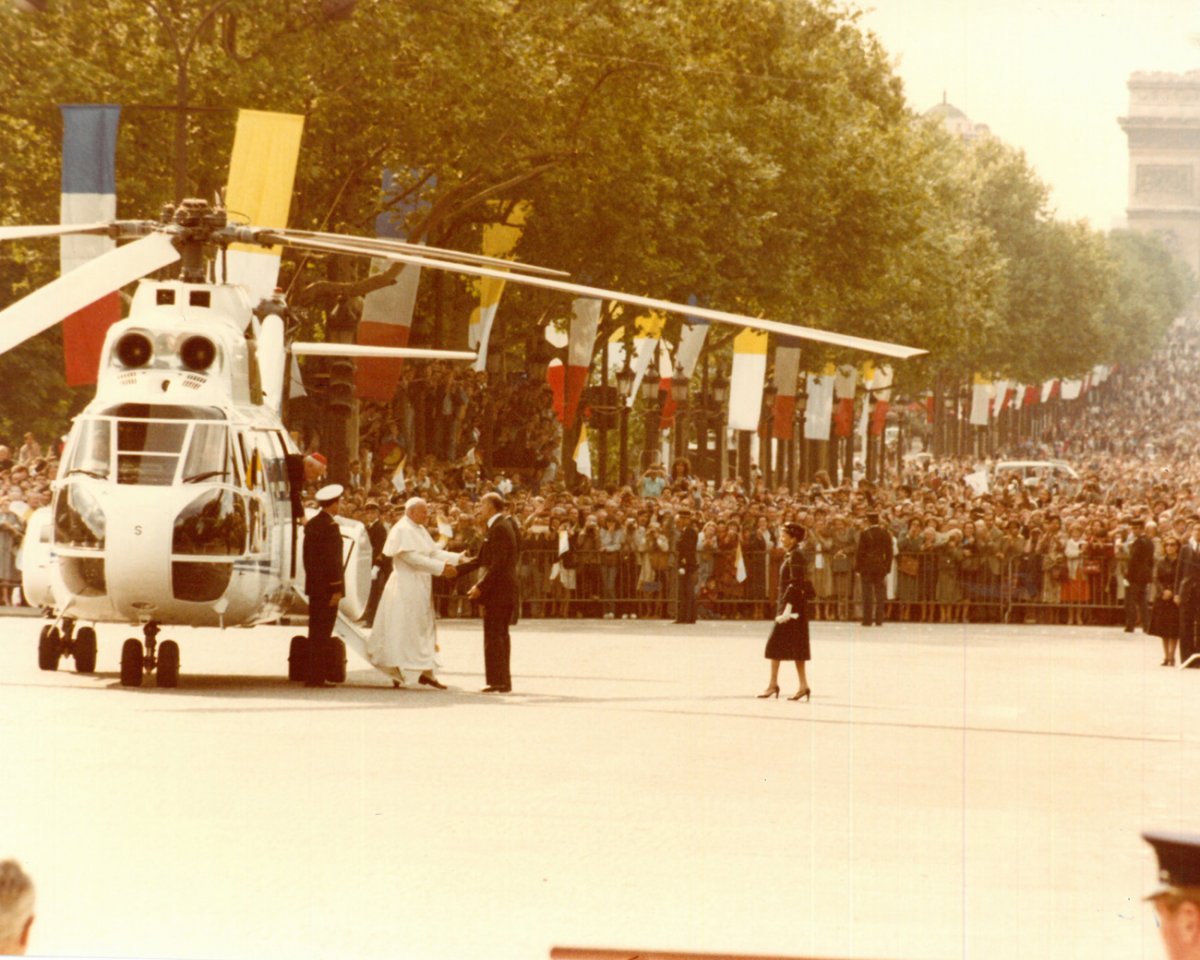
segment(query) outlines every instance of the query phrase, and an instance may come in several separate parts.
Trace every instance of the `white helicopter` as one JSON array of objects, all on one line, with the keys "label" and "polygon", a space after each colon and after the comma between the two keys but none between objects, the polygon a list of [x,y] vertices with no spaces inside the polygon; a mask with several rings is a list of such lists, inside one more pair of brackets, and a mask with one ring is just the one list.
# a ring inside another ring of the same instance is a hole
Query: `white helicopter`
[{"label": "white helicopter", "polygon": [[[571,283],[560,271],[390,240],[230,224],[223,210],[189,199],[157,221],[119,221],[81,225],[0,227],[0,241],[94,233],[132,241],[88,262],[0,312],[0,352],[6,351],[112,291],[140,278],[128,316],[110,327],[102,349],[96,395],[71,426],[49,507],[37,510],[27,525],[23,580],[24,596],[52,613],[39,639],[39,666],[54,671],[63,655],[74,658],[76,672],[94,673],[97,656],[96,629],[76,623],[115,622],[140,626],[143,637],[126,639],[121,652],[121,684],[138,687],[149,672],[161,688],[178,686],[180,658],[176,640],[156,641],[163,626],[251,626],[278,620],[304,602],[301,557],[303,461],[280,417],[290,355],[334,355],[469,360],[473,352],[288,342],[282,302],[255,304],[244,287],[213,278],[218,254],[234,243],[389,259],[692,316],[904,359],[924,352],[913,348]],[[363,612],[370,583],[370,550],[362,524],[341,518],[347,589],[335,627],[338,638],[326,674],[334,683],[345,680],[346,642],[365,655],[365,636],[353,621]],[[289,655],[289,679],[306,676],[307,639],[296,636]],[[177,280],[141,279],[181,261]]]}]

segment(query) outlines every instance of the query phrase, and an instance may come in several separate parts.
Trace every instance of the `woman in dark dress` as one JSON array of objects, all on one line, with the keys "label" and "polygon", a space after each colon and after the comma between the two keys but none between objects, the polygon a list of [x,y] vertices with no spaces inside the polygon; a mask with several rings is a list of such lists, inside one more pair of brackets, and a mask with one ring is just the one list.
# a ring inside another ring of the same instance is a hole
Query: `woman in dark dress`
[{"label": "woman in dark dress", "polygon": [[804,528],[797,523],[786,523],[783,528],[781,539],[785,554],[780,570],[777,620],[767,643],[764,656],[771,661],[770,684],[758,698],[777,697],[779,692],[778,677],[781,660],[793,660],[796,665],[800,687],[791,700],[809,699],[811,692],[806,679],[806,663],[810,658],[808,601],[814,596],[814,590],[806,575],[804,557],[799,547],[805,536]]},{"label": "woman in dark dress", "polygon": [[1180,628],[1179,605],[1173,593],[1179,556],[1179,543],[1174,537],[1168,536],[1164,541],[1164,554],[1155,567],[1155,591],[1150,626],[1147,632],[1161,638],[1164,652],[1163,666],[1174,666]]}]

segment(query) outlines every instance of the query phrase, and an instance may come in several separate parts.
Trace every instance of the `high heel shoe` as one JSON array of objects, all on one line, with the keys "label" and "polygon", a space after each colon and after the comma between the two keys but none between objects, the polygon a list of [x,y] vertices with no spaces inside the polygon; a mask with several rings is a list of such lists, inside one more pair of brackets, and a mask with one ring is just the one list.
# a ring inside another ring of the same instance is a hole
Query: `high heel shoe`
[{"label": "high heel shoe", "polygon": [[778,685],[767,687],[767,690],[757,696],[757,698],[762,699],[773,697],[778,698],[780,690]]},{"label": "high heel shoe", "polygon": [[807,687],[802,690],[800,690],[794,695],[787,699],[791,701],[810,700],[811,691],[811,687]]}]

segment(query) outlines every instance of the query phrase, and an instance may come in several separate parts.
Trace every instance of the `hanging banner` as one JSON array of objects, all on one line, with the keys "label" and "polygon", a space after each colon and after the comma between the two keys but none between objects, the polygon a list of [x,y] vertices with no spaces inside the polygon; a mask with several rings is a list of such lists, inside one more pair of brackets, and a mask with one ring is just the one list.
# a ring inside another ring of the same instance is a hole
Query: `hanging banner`
[{"label": "hanging banner", "polygon": [[858,378],[858,370],[850,365],[844,365],[838,368],[835,376],[833,397],[836,404],[834,415],[835,435],[839,438],[847,438],[852,435],[854,415],[854,401]]},{"label": "hanging banner", "polygon": [[590,449],[586,423],[581,428],[573,459],[575,467],[578,473],[591,479],[592,475],[592,469]]},{"label": "hanging banner", "polygon": [[[808,400],[805,420],[804,433],[805,439],[829,441],[830,435],[836,374],[836,369],[833,364],[828,364],[823,375],[807,374],[807,392]],[[853,411],[853,401],[851,397],[850,404]]]},{"label": "hanging banner", "polygon": [[597,299],[579,298],[574,300],[568,340],[568,363],[566,371],[564,402],[564,424],[569,427],[575,422],[580,397],[588,379],[593,349],[597,335],[601,305],[601,301]]},{"label": "hanging banner", "polygon": [[[304,121],[304,116],[242,109],[238,114],[225,197],[226,209],[234,216],[261,227],[287,227]],[[233,244],[228,248],[226,280],[247,287],[255,304],[271,295],[277,286],[281,248]]]},{"label": "hanging banner", "polygon": [[729,429],[757,431],[761,417],[762,395],[766,377],[768,334],[747,328],[735,336],[730,389],[728,424]]},{"label": "hanging banner", "polygon": [[977,372],[974,376],[974,382],[972,388],[969,424],[976,426],[988,426],[989,418],[991,394],[991,379]]},{"label": "hanging banner", "polygon": [[883,435],[887,416],[890,406],[891,386],[894,379],[894,372],[891,365],[885,364],[875,369],[871,384],[872,395],[874,401],[869,432],[871,437],[879,437]]},{"label": "hanging banner", "polygon": [[641,384],[660,339],[665,323],[665,315],[657,312],[635,318],[634,354],[630,364],[635,375],[630,395],[625,403],[632,408]]},{"label": "hanging banner", "polygon": [[800,340],[780,337],[777,343],[775,353],[774,378],[777,391],[772,417],[772,434],[775,439],[784,440],[792,439],[794,432],[795,400],[800,358]]},{"label": "hanging banner", "polygon": [[[63,123],[63,147],[60,208],[60,224],[94,223],[116,219],[115,154],[120,107],[115,105],[64,105],[60,107]],[[119,292],[114,291],[63,320],[63,344],[66,383],[69,387],[96,384],[101,350],[107,330],[120,316]],[[105,236],[86,235],[60,237],[60,270],[64,274],[115,248],[115,241]]]},{"label": "hanging banner", "polygon": [[[360,344],[396,347],[408,346],[421,269],[416,264],[404,264],[392,285],[370,292],[365,296],[356,342]],[[388,402],[393,399],[403,362],[400,358],[363,357],[356,360],[356,395],[362,399]],[[385,168],[382,174],[382,204],[387,208],[376,217],[375,228],[377,237],[405,240],[404,220],[420,203],[417,194],[408,202],[396,204],[392,200],[397,191],[394,172]],[[371,258],[370,275],[376,275],[395,265],[392,261],[380,258]]]},{"label": "hanging banner", "polygon": [[[468,334],[468,347],[477,351],[477,357],[472,369],[478,372],[485,372],[489,340],[500,298],[506,281],[494,278],[486,277],[479,280],[480,306],[474,309],[469,319]],[[514,204],[505,222],[488,224],[483,228],[482,251],[486,257],[507,257],[514,250],[521,235],[530,207],[526,201]]]},{"label": "hanging banner", "polygon": [[551,390],[552,396],[552,405],[556,418],[560,424],[564,421],[565,367],[560,359],[554,358],[548,362],[546,374],[547,383]]}]

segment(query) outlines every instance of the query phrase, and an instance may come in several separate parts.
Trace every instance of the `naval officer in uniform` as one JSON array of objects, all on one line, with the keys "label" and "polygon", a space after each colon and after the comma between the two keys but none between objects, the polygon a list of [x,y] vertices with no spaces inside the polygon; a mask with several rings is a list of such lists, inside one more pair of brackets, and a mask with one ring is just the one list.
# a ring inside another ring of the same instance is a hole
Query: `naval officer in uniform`
[{"label": "naval officer in uniform", "polygon": [[317,491],[316,498],[320,511],[305,524],[303,550],[306,590],[309,601],[308,658],[307,687],[321,687],[326,684],[331,636],[339,604],[345,593],[342,554],[342,540],[336,520],[343,488],[340,484],[330,484]]}]

